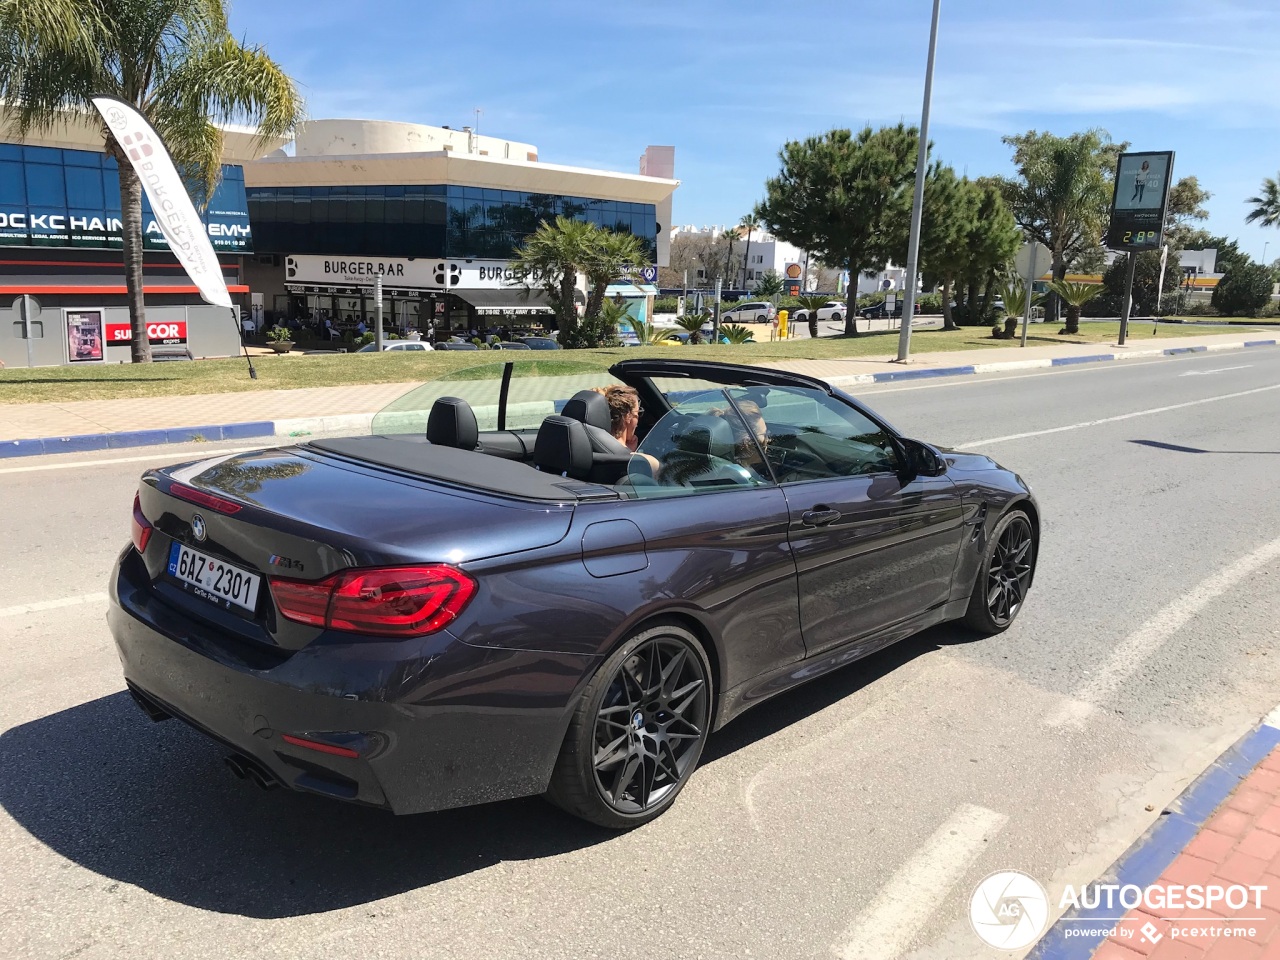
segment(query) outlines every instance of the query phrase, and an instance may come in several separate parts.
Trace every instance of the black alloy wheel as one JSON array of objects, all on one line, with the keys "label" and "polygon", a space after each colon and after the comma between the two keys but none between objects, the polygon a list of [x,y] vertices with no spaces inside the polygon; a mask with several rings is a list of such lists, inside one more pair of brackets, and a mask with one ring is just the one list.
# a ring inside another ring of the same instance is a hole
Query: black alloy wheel
[{"label": "black alloy wheel", "polygon": [[709,665],[700,643],[684,629],[673,624],[650,628],[633,636],[601,668],[586,689],[572,719],[547,798],[569,812],[605,827],[628,829],[650,821],[670,807],[698,763],[710,728],[712,696]]},{"label": "black alloy wheel", "polygon": [[1007,629],[1022,609],[1032,581],[1036,559],[1036,546],[1034,532],[1029,517],[1022,510],[1013,510],[1000,520],[992,534],[983,564],[977,577],[965,619],[970,627],[983,633],[994,634]]}]

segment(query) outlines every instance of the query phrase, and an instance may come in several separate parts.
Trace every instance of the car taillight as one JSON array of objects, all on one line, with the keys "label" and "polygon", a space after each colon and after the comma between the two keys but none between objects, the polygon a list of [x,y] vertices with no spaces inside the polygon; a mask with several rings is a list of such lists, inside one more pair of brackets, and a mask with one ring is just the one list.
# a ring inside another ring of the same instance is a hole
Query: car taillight
[{"label": "car taillight", "polygon": [[143,513],[140,504],[140,496],[136,493],[132,507],[131,538],[133,545],[140,554],[144,552],[154,529]]},{"label": "car taillight", "polygon": [[173,483],[168,491],[171,495],[224,514],[234,514],[242,510],[242,505],[231,500],[204,492],[178,483]]},{"label": "car taillight", "polygon": [[318,581],[269,578],[273,595],[282,615],[293,621],[340,631],[392,637],[422,636],[440,629],[458,616],[475,593],[476,583],[465,573],[449,565],[434,564],[421,566],[343,570]]}]

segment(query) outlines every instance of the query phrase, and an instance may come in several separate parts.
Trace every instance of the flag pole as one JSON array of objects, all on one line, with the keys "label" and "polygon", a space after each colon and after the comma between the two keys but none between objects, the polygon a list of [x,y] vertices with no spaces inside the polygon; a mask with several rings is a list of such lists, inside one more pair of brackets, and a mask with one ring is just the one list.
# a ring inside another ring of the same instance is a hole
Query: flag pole
[{"label": "flag pole", "polygon": [[234,306],[230,307],[233,323],[237,330],[237,332],[248,367],[250,379],[257,380],[257,374],[247,349],[247,345],[244,341],[244,336],[243,327],[240,321],[238,308]]}]

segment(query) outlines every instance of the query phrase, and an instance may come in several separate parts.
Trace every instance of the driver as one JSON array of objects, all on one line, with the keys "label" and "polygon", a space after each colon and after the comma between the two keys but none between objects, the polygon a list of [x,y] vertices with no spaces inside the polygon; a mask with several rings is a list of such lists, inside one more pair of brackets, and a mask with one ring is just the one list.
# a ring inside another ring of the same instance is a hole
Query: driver
[{"label": "driver", "polygon": [[761,480],[771,481],[770,468],[763,454],[768,448],[768,426],[757,403],[750,400],[736,400],[736,409],[742,414],[741,418],[731,409],[721,408],[713,409],[708,413],[726,419],[732,428],[735,436],[735,462],[753,471]]}]

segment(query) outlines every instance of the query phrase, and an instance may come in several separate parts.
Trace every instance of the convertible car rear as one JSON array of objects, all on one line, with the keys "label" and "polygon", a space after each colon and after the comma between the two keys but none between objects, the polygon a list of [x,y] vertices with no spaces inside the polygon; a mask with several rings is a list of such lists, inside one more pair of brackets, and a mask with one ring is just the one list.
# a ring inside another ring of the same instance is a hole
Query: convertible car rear
[{"label": "convertible car rear", "polygon": [[[984,633],[1006,629],[1021,610],[1033,577],[1040,525],[1037,503],[1021,479],[984,456],[943,451],[902,435],[855,400],[817,379],[760,368],[674,360],[627,360],[603,376],[513,379],[513,363],[458,374],[415,390],[376,417],[373,436],[323,440],[175,466],[144,474],[133,507],[133,536],[112,573],[109,618],[130,692],[152,719],[180,718],[226,746],[232,771],[256,781],[411,813],[539,793],[590,821],[617,828],[634,827],[665,811],[692,774],[710,732],[762,700],[937,623],[958,618]],[[634,452],[615,438],[609,403],[597,389],[610,383],[630,387],[640,423]]]}]

